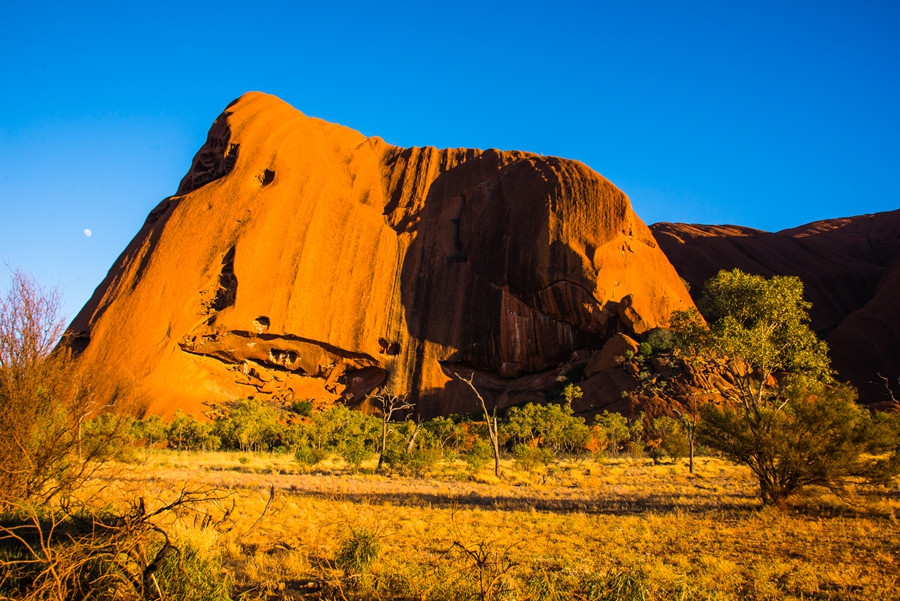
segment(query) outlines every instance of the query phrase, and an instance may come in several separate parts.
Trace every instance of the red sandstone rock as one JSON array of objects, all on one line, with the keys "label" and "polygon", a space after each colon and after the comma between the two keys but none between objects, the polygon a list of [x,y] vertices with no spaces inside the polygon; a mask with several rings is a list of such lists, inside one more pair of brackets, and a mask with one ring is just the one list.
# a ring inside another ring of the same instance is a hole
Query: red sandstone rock
[{"label": "red sandstone rock", "polygon": [[799,276],[804,282],[806,297],[812,304],[811,325],[828,342],[833,364],[841,378],[850,380],[859,389],[861,401],[868,403],[884,401],[887,397],[879,372],[896,383],[900,373],[900,321],[897,317],[900,303],[900,210],[889,212],[816,222],[781,232],[771,233],[733,226],[707,226],[665,223],[654,224],[651,228],[661,247],[683,277],[690,283],[692,294],[699,295],[705,280],[721,269],[739,268],[746,272],[768,276],[775,274]]},{"label": "red sandstone rock", "polygon": [[617,332],[632,334],[666,323],[671,311],[693,304],[676,273],[620,189],[576,161],[519,152],[468,149],[400,148],[303,114],[273,96],[250,92],[231,104],[215,122],[175,195],[160,202],[70,327],[71,345],[100,402],[128,394],[143,399],[153,413],[200,412],[206,404],[250,396],[279,400],[311,398],[360,404],[373,389],[385,384],[413,395],[425,415],[471,409],[475,397],[451,378],[454,369],[474,369],[501,394],[519,389],[519,398],[536,398],[548,376],[580,349],[596,349]]},{"label": "red sandstone rock", "polygon": [[593,354],[587,364],[584,375],[587,379],[601,371],[616,367],[623,363],[628,351],[635,355],[637,354],[639,346],[637,342],[628,336],[620,333],[615,335],[608,339],[599,352]]}]

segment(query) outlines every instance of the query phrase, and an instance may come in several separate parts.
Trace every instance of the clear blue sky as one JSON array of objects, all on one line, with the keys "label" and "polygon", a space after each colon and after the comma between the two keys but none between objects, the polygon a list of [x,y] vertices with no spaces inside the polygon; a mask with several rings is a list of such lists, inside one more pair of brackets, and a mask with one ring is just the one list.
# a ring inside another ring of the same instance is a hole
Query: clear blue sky
[{"label": "clear blue sky", "polygon": [[[643,220],[740,224],[773,231],[820,219],[896,209],[900,201],[900,2],[772,2],[490,2],[418,2],[113,2],[4,2],[0,22],[0,260],[64,291],[66,316],[73,317],[156,204],[174,191],[215,117],[233,99],[249,89],[276,94],[307,114],[340,123],[395,144],[520,149],[581,160],[623,188]],[[0,289],[7,289],[8,271],[0,266]]]}]

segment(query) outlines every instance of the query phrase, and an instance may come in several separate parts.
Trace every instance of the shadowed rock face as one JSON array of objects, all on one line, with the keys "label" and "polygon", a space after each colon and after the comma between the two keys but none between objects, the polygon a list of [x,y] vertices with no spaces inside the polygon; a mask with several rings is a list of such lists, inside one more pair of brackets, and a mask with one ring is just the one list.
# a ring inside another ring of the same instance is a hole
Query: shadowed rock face
[{"label": "shadowed rock face", "polygon": [[360,404],[375,387],[387,384],[418,399],[424,416],[473,408],[471,391],[452,384],[451,373],[474,371],[487,390],[521,400],[543,398],[543,388],[579,349],[596,349],[617,332],[635,335],[666,322],[672,310],[691,306],[691,299],[647,228],[632,212],[628,198],[608,181],[578,162],[520,152],[466,149],[402,148],[305,115],[272,96],[252,92],[233,102],[217,120],[175,195],[160,202],[70,327],[71,343],[100,400],[111,400],[127,392],[144,400],[152,412],[201,411],[204,404],[251,396],[285,401],[304,398]]},{"label": "shadowed rock face", "polygon": [[822,221],[775,233],[734,226],[707,226],[665,223],[654,224],[651,228],[661,247],[681,275],[690,283],[692,294],[699,295],[706,280],[722,269],[738,268],[746,272],[768,276],[775,274],[799,276],[804,282],[806,298],[812,303],[811,326],[828,342],[833,365],[841,378],[849,380],[859,389],[861,402],[876,403],[888,400],[887,391],[879,373],[890,379],[899,396],[900,358],[900,320],[897,316],[900,296],[900,210],[882,213]]}]

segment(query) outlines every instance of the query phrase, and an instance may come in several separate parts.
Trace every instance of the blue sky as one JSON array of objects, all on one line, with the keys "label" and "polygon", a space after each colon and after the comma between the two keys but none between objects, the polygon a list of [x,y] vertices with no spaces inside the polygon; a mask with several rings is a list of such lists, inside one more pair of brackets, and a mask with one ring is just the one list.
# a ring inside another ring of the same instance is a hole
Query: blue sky
[{"label": "blue sky", "polygon": [[[611,180],[628,194],[643,220],[739,224],[774,231],[819,219],[890,210],[900,207],[900,4],[894,2],[491,2],[439,4],[423,2],[263,2],[43,3],[5,2],[0,19],[0,260],[64,292],[66,317],[73,318],[152,209],[163,198],[173,193],[216,115],[233,99],[249,89],[273,93],[305,112],[402,145],[520,149],[581,160]],[[7,289],[8,271],[0,266],[0,289]]]}]

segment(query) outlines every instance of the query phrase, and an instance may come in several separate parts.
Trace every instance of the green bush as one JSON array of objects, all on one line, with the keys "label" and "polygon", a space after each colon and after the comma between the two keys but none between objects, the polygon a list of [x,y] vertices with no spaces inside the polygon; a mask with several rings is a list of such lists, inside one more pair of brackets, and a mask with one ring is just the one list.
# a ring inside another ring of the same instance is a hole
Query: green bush
[{"label": "green bush", "polygon": [[413,475],[422,476],[430,470],[434,468],[442,458],[442,454],[439,449],[431,448],[414,448],[408,451],[405,449],[393,451],[385,455],[385,460],[392,469],[403,475]]},{"label": "green bush", "polygon": [[576,453],[581,451],[590,439],[590,430],[582,418],[575,416],[570,405],[548,404],[544,405],[529,403],[523,406],[511,408],[501,432],[515,445],[524,444],[549,450],[552,456],[561,453]]},{"label": "green bush", "polygon": [[155,578],[163,599],[177,599],[181,601],[231,601],[229,580],[222,577],[222,565],[219,558],[205,555],[190,545],[185,545],[175,553],[168,554],[156,574]]},{"label": "green bush", "polygon": [[650,343],[645,341],[640,343],[638,348],[638,352],[640,356],[644,357],[648,357],[653,353],[653,348]]},{"label": "green bush", "polygon": [[329,455],[328,451],[310,446],[301,446],[296,449],[294,455],[295,460],[302,465],[309,466],[314,466],[325,460]]},{"label": "green bush", "polygon": [[303,399],[295,401],[290,405],[289,410],[299,415],[304,416],[311,416],[313,409],[313,402],[307,399]]},{"label": "green bush", "polygon": [[349,536],[341,541],[335,561],[336,565],[348,575],[356,575],[365,573],[380,554],[380,542],[375,534],[363,528],[358,529],[353,528]]},{"label": "green bush", "polygon": [[167,425],[159,415],[151,415],[139,420],[135,420],[132,424],[132,436],[136,442],[141,442],[148,447],[155,447],[167,444],[168,440]]},{"label": "green bush", "polygon": [[664,328],[655,328],[648,333],[644,341],[651,346],[653,351],[662,352],[669,352],[674,348],[675,338],[672,331]]},{"label": "green bush", "polygon": [[668,416],[662,416],[653,420],[650,435],[658,441],[658,445],[651,449],[650,455],[656,464],[664,457],[668,456],[674,460],[687,456],[689,452],[689,440],[680,421]]},{"label": "green bush", "polygon": [[[693,310],[674,312],[672,320],[678,346],[685,360],[701,368],[714,363],[730,383],[720,391],[729,402],[720,407],[710,404],[703,406],[699,437],[704,443],[749,468],[757,476],[763,504],[781,504],[805,486],[815,485],[839,489],[847,480],[881,478],[900,469],[900,431],[891,440],[874,435],[872,416],[857,405],[855,390],[834,380],[826,345],[808,325],[810,304],[803,299],[803,282],[794,276],[761,277],[736,270],[720,272],[706,283],[698,306],[703,312],[703,319]],[[887,460],[876,459],[881,453],[890,453]]]},{"label": "green bush", "polygon": [[352,467],[359,467],[363,462],[374,454],[373,448],[367,447],[364,441],[358,438],[353,438],[344,442],[339,449],[340,456]]},{"label": "green bush", "polygon": [[482,438],[477,438],[469,449],[463,453],[463,457],[468,465],[473,471],[477,471],[483,468],[493,460],[493,451],[489,442]]},{"label": "green bush", "polygon": [[268,451],[280,445],[285,428],[279,421],[279,416],[275,409],[257,401],[247,399],[243,399],[236,402],[229,410],[225,416],[219,418],[215,421],[212,433],[219,437],[224,448],[245,451]]},{"label": "green bush", "polygon": [[595,416],[595,422],[599,429],[601,434],[607,443],[606,453],[614,457],[618,457],[631,433],[628,424],[628,420],[621,414],[604,410],[603,414]]},{"label": "green bush", "polygon": [[552,463],[556,460],[555,454],[547,448],[531,447],[520,443],[513,448],[513,453],[515,464],[518,468],[527,471],[533,471],[540,467],[548,465]]}]

